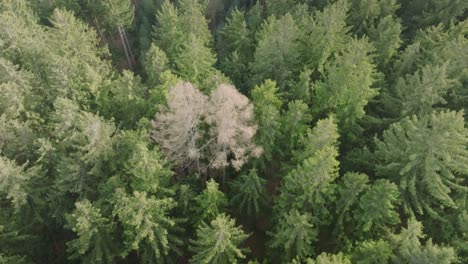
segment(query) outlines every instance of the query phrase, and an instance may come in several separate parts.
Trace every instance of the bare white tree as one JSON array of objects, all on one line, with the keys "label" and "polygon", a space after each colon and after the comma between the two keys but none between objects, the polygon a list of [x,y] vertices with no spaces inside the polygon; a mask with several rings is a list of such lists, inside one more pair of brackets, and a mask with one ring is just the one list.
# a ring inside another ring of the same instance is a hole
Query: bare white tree
[{"label": "bare white tree", "polygon": [[254,144],[252,140],[256,132],[257,127],[253,120],[254,116],[253,109],[253,105],[249,102],[248,98],[243,95],[232,85],[221,84],[211,95],[206,114],[206,120],[210,127],[210,136],[212,139],[209,150],[210,162],[209,166],[213,168],[223,168],[230,165],[238,171],[246,161],[252,156],[258,157],[261,153],[262,149]]},{"label": "bare white tree", "polygon": [[196,164],[198,171],[210,168],[221,169],[230,165],[238,171],[251,156],[257,157],[262,153],[262,149],[254,144],[252,140],[257,128],[254,122],[253,106],[245,96],[238,92],[234,86],[222,84],[215,89],[209,99],[190,83],[182,82],[170,88],[166,108],[156,115],[153,124],[152,138],[160,145],[167,158],[184,168]]},{"label": "bare white tree", "polygon": [[153,122],[153,128],[152,137],[160,146],[168,159],[182,167],[188,167],[193,161],[197,161],[201,158],[198,143],[201,136],[199,126],[205,113],[208,98],[190,83],[186,82],[181,82],[169,89],[167,103],[167,107],[157,114]]}]

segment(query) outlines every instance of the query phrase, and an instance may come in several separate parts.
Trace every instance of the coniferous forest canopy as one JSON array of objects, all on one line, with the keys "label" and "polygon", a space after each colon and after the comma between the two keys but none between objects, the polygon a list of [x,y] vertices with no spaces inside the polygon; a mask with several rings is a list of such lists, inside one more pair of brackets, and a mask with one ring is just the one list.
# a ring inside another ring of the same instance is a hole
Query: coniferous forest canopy
[{"label": "coniferous forest canopy", "polygon": [[0,5],[0,263],[200,263],[383,264],[387,263],[430,264],[468,263],[468,33],[468,0],[1,0]]}]

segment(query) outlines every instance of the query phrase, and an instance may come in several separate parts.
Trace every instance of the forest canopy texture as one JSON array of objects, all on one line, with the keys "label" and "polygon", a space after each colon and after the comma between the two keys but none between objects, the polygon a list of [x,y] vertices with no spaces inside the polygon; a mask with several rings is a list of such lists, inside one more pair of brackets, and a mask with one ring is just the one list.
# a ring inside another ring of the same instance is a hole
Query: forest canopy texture
[{"label": "forest canopy texture", "polygon": [[468,263],[468,17],[468,0],[98,0],[0,0],[0,263],[159,263],[228,264],[235,263],[346,264],[437,264]]}]

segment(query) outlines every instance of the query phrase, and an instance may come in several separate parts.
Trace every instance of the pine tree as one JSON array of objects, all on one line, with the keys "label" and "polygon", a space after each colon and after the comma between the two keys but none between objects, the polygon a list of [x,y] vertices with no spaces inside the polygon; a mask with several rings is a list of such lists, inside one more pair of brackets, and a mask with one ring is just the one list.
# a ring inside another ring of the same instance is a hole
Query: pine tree
[{"label": "pine tree", "polygon": [[[324,138],[316,137],[317,142],[312,141],[308,144],[317,144],[312,147],[309,147],[309,151],[302,161],[283,178],[280,193],[275,200],[275,209],[281,212],[285,210],[296,209],[303,213],[305,211],[313,213],[316,223],[325,222],[329,213],[326,204],[334,199],[334,192],[335,186],[334,182],[338,175],[338,169],[339,163],[337,160],[338,153],[337,146],[336,126],[332,126],[335,130],[330,138]],[[328,122],[326,120],[317,128],[327,128],[321,125]],[[317,129],[314,132],[318,133]]]},{"label": "pine tree", "polygon": [[349,24],[354,26],[354,31],[359,34],[366,33],[378,20],[380,24],[385,17],[394,15],[396,11],[401,7],[397,0],[373,0],[369,1],[361,0],[350,0]]},{"label": "pine tree", "polygon": [[206,45],[203,40],[192,33],[188,33],[187,39],[184,40],[178,53],[174,59],[175,69],[175,73],[181,76],[182,79],[192,82],[201,87],[203,91],[209,94],[211,87],[202,87],[203,82],[214,72],[213,66],[216,61],[216,57]]},{"label": "pine tree", "polygon": [[353,249],[352,258],[353,263],[367,264],[380,263],[389,263],[389,261],[393,255],[392,249],[388,241],[381,240],[375,241],[365,241],[358,243],[356,247]]},{"label": "pine tree", "polygon": [[388,226],[395,226],[400,223],[399,215],[396,209],[398,205],[399,193],[398,188],[395,184],[388,182],[390,181],[380,179],[374,182],[370,188],[364,192],[359,201],[359,208],[357,212],[353,213],[358,224],[356,229],[360,229],[364,234],[372,231],[372,235],[383,234],[388,230]]},{"label": "pine tree", "polygon": [[27,202],[28,192],[27,186],[29,178],[25,171],[25,166],[20,166],[14,161],[4,157],[0,155],[0,191],[7,199],[11,200],[12,205],[18,210]]},{"label": "pine tree", "polygon": [[423,227],[421,223],[413,219],[409,219],[407,227],[403,229],[400,234],[391,236],[391,245],[395,248],[393,260],[398,263],[404,262],[409,263],[435,263],[448,264],[457,262],[457,258],[453,248],[440,246],[433,244],[431,239],[428,240],[424,246],[420,241],[425,236],[422,231]]},{"label": "pine tree", "polygon": [[221,68],[226,75],[230,77],[236,86],[242,89],[247,88],[250,75],[247,65],[253,60],[253,37],[251,32],[246,23],[245,13],[235,8],[226,20],[226,24],[220,33],[223,38],[223,55],[221,63]]},{"label": "pine tree", "polygon": [[333,63],[326,66],[327,75],[326,79],[322,82],[317,83],[314,88],[316,98],[315,103],[317,112],[335,112],[338,123],[341,129],[347,128],[363,117],[365,113],[364,108],[373,97],[377,95],[377,90],[373,88],[375,68],[369,55],[372,51],[372,47],[366,39],[352,39]]},{"label": "pine tree", "polygon": [[253,78],[255,84],[261,83],[264,79],[270,79],[276,81],[280,89],[284,90],[291,85],[292,79],[297,72],[297,65],[300,54],[298,42],[299,34],[299,29],[292,16],[289,14],[283,17],[279,18],[271,16],[263,23],[256,37],[258,41],[254,56],[254,61],[251,66],[254,75]]},{"label": "pine tree", "polygon": [[196,205],[193,211],[194,211],[195,218],[193,219],[195,224],[199,224],[199,223],[204,221],[209,222],[214,219],[220,214],[226,211],[226,208],[228,204],[228,201],[223,192],[219,190],[219,186],[217,182],[211,179],[206,182],[206,189],[201,193],[194,198]]},{"label": "pine tree", "polygon": [[255,87],[251,92],[252,102],[254,107],[255,119],[258,125],[258,130],[256,136],[256,143],[263,147],[264,152],[264,156],[267,161],[273,159],[273,154],[276,150],[276,144],[279,137],[280,129],[280,111],[282,104],[282,102],[278,94],[278,89],[275,82],[267,79],[264,83]]},{"label": "pine tree", "polygon": [[431,0],[427,1],[419,0],[408,2],[402,2],[403,17],[406,21],[406,23],[409,27],[408,34],[410,34],[418,29],[439,24],[448,25],[452,22],[459,20],[462,15],[468,8],[468,3],[460,0],[451,1],[443,0]]},{"label": "pine tree", "polygon": [[346,33],[350,30],[346,25],[347,12],[349,8],[346,1],[337,1],[337,2],[327,6],[321,11],[316,11],[313,16],[309,16],[299,21],[299,25],[301,30],[300,41],[301,59],[304,59],[303,64],[308,66],[308,68],[316,70],[321,73],[323,72],[323,67],[331,55],[343,49],[346,43],[350,41],[350,37]]},{"label": "pine tree", "polygon": [[115,192],[113,216],[118,218],[123,227],[124,233],[124,240],[125,250],[120,254],[125,257],[132,251],[136,251],[141,252],[142,257],[142,261],[150,263],[163,258],[172,252],[177,252],[177,248],[181,241],[172,235],[171,230],[175,225],[175,220],[169,216],[169,211],[175,207],[175,202],[170,198],[157,199],[153,196],[149,196],[144,192],[134,191],[132,195],[126,194],[123,189],[116,189]]},{"label": "pine tree", "polygon": [[407,212],[414,212],[420,214],[427,212],[432,217],[440,217],[440,213],[445,208],[458,208],[453,199],[453,193],[466,192],[467,188],[463,185],[462,176],[468,174],[467,159],[468,153],[465,147],[467,143],[467,130],[464,126],[463,112],[449,112],[436,112],[426,116],[406,118],[392,125],[384,132],[382,140],[376,140],[377,148],[376,154],[380,161],[377,168],[378,174],[388,178],[397,183],[401,192]]},{"label": "pine tree", "polygon": [[267,201],[265,185],[266,185],[266,180],[258,176],[256,170],[252,169],[248,174],[244,174],[239,177],[234,181],[232,185],[234,196],[232,197],[230,202],[238,207],[240,212],[245,213],[248,215],[258,215],[261,209],[266,203]]},{"label": "pine tree", "polygon": [[158,11],[156,17],[157,22],[153,29],[153,42],[164,51],[168,58],[170,62],[172,68],[176,57],[183,43],[184,33],[179,26],[180,22],[180,19],[177,8],[172,4],[170,0],[165,0],[161,7]]},{"label": "pine tree", "polygon": [[400,36],[402,31],[402,26],[400,20],[389,15],[381,19],[376,26],[371,26],[368,31],[369,38],[375,47],[375,53],[377,54],[376,63],[379,69],[384,70],[389,70],[388,64],[393,57],[397,55],[399,49],[402,43],[402,40]]},{"label": "pine tree", "polygon": [[161,74],[166,71],[169,67],[168,63],[168,59],[163,51],[158,47],[153,42],[147,51],[144,63],[144,68],[147,78],[146,82],[148,86],[153,88],[162,82],[161,78]]},{"label": "pine tree", "polygon": [[337,254],[321,253],[315,260],[315,261],[311,259],[307,259],[307,264],[350,264],[352,263],[347,256],[343,255],[341,252]]},{"label": "pine tree", "polygon": [[417,71],[413,75],[409,76],[405,79],[399,79],[396,85],[395,89],[399,96],[401,101],[401,115],[403,116],[420,115],[418,116],[430,114],[435,106],[447,104],[446,97],[449,90],[454,84],[454,80],[449,79],[447,76],[447,64],[438,66],[434,65],[428,65]]},{"label": "pine tree", "polygon": [[337,222],[337,226],[335,232],[343,232],[345,228],[345,224],[344,223],[349,221],[353,218],[351,213],[354,207],[359,203],[359,199],[363,191],[365,191],[368,187],[368,182],[369,180],[367,175],[358,173],[351,173],[347,172],[349,173],[344,174],[341,181],[338,185],[338,198],[336,202]]},{"label": "pine tree", "polygon": [[288,109],[282,114],[280,132],[281,130],[281,136],[280,140],[281,146],[280,150],[282,155],[288,157],[294,150],[299,148],[303,144],[302,140],[307,134],[310,130],[309,126],[309,122],[311,122],[312,117],[310,113],[310,110],[306,104],[302,101],[298,100],[299,101],[290,101],[288,104]]},{"label": "pine tree", "polygon": [[195,240],[190,240],[191,245],[190,247],[191,251],[195,253],[189,263],[201,264],[216,263],[222,264],[235,263],[240,259],[245,259],[244,249],[240,248],[240,244],[249,236],[243,232],[241,228],[235,226],[235,221],[224,214],[219,214],[211,221],[209,225],[203,222],[199,225],[196,231],[197,239]]},{"label": "pine tree", "polygon": [[77,238],[68,242],[68,251],[72,254],[68,257],[71,259],[81,259],[83,263],[113,263],[117,253],[115,243],[113,240],[113,226],[109,220],[102,216],[100,210],[91,204],[90,200],[83,200],[76,203],[74,211],[71,214],[67,215],[67,227],[71,229],[77,234]]},{"label": "pine tree", "polygon": [[312,216],[307,213],[302,214],[296,210],[292,210],[281,215],[281,216],[271,234],[271,241],[270,248],[273,250],[278,250],[276,255],[284,261],[289,261],[296,257],[300,259],[303,259],[313,254],[313,244],[315,241],[318,233],[316,228],[312,223]]}]

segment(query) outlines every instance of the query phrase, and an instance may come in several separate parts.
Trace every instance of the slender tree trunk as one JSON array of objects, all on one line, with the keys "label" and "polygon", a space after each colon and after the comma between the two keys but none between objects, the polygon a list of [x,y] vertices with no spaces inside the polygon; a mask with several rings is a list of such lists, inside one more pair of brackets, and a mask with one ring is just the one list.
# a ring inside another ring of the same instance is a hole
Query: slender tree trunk
[{"label": "slender tree trunk", "polygon": [[108,42],[102,31],[99,23],[97,19],[95,18],[94,17],[94,21],[96,25],[96,26],[99,36],[104,43],[108,43]]},{"label": "slender tree trunk", "polygon": [[121,26],[118,26],[119,36],[120,36],[121,42],[123,46],[125,54],[127,60],[128,66],[131,69],[129,70],[133,70],[132,63],[130,58],[129,53],[127,49],[127,46],[125,42],[123,34],[123,30]]},{"label": "slender tree trunk", "polygon": [[132,51],[131,46],[128,40],[127,33],[126,35],[126,30],[124,29],[122,29],[123,34],[125,42],[131,58],[132,59],[132,63],[135,62],[135,58]]}]

